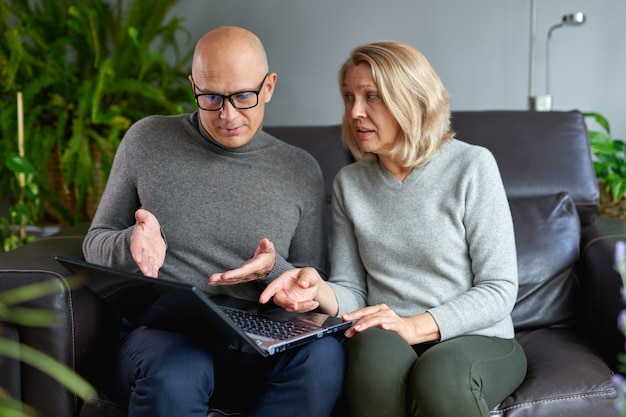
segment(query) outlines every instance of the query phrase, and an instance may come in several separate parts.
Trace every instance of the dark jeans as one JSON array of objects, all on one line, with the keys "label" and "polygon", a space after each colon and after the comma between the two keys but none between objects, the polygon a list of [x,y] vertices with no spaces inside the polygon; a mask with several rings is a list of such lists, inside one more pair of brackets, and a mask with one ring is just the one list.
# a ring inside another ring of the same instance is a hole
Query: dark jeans
[{"label": "dark jeans", "polygon": [[169,331],[139,326],[123,338],[115,374],[120,400],[128,402],[129,417],[155,417],[164,416],[206,417],[209,406],[243,413],[250,417],[307,417],[329,416],[342,390],[345,366],[344,352],[341,343],[333,337],[326,337],[289,351],[269,358],[227,350],[218,344],[213,346],[189,336]]},{"label": "dark jeans", "polygon": [[270,359],[226,350],[211,351],[197,344],[187,336],[167,331],[140,326],[127,336],[120,351],[116,373],[117,377],[116,386],[121,389],[120,398],[128,400],[128,417],[152,417],[165,416],[206,417],[210,402],[212,407],[242,412],[247,416],[287,417],[298,416],[320,417],[329,415],[341,392],[344,375],[344,358],[342,345],[332,337],[326,337],[289,351]]},{"label": "dark jeans", "polygon": [[516,389],[522,382],[526,373],[526,359],[522,348],[516,340],[479,336],[463,336],[427,346],[416,345],[415,349],[396,333],[375,328],[371,328],[351,339],[347,346],[347,370],[345,394],[353,417],[375,416],[380,417],[459,417],[489,417],[489,411]]}]

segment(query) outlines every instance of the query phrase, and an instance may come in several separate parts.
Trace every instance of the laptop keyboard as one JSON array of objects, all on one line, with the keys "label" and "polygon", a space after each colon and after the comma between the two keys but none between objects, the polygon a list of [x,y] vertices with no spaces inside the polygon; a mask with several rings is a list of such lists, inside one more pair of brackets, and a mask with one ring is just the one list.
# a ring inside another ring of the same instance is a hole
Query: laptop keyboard
[{"label": "laptop keyboard", "polygon": [[224,307],[220,307],[237,325],[247,333],[255,334],[266,337],[281,340],[286,340],[319,329],[317,326],[302,322],[288,321],[276,319],[265,316],[256,315],[245,311]]}]

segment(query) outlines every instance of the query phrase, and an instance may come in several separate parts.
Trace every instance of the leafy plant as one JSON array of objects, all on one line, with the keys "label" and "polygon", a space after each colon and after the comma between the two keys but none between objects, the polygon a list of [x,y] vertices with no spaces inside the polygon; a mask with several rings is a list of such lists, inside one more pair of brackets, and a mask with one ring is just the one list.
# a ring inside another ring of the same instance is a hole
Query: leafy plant
[{"label": "leafy plant", "polygon": [[34,216],[41,212],[41,200],[39,197],[39,188],[34,179],[36,171],[29,161],[19,155],[10,155],[5,162],[8,169],[15,174],[17,181],[17,198],[14,204],[8,208],[8,217],[0,217],[0,239],[3,251],[9,251],[32,241],[36,239],[35,235],[28,233],[27,226],[35,223]]},{"label": "leafy plant", "polygon": [[[96,391],[89,383],[65,365],[44,353],[33,348],[10,339],[0,337],[0,356],[9,357],[21,361],[41,370],[55,379],[86,402],[96,399]],[[24,326],[53,326],[57,320],[57,315],[55,311],[33,309],[19,306],[20,303],[57,292],[59,288],[51,281],[33,284],[10,290],[6,290],[0,293],[0,319],[4,322],[9,322]],[[37,416],[37,411],[13,398],[0,388],[0,415],[20,417]]]},{"label": "leafy plant", "polygon": [[[179,17],[168,17],[176,0],[4,0],[0,5],[0,89],[2,101],[0,107],[0,189],[11,191],[9,204],[20,216],[27,210],[32,224],[41,224],[45,221],[71,225],[91,219],[109,173],[114,154],[125,131],[136,120],[150,114],[173,114],[188,111],[194,99],[186,78],[192,49],[180,50],[181,38],[189,45],[190,38]],[[24,108],[24,155],[20,157],[31,164],[35,172],[31,174],[29,186],[36,187],[40,205],[19,205],[21,185],[16,174],[25,166],[16,167],[17,142],[17,108],[16,97],[18,92],[23,92]],[[5,216],[4,224],[20,223],[10,215]]]},{"label": "leafy plant", "polygon": [[42,205],[39,196],[39,188],[34,179],[37,173],[33,166],[24,156],[23,119],[22,94],[18,92],[18,154],[9,155],[5,162],[6,167],[15,174],[15,183],[16,189],[12,190],[16,200],[14,204],[8,208],[8,217],[0,217],[0,239],[3,251],[8,251],[34,240],[35,236],[27,232],[27,226],[34,224],[34,217],[41,212]]},{"label": "leafy plant", "polygon": [[596,176],[609,194],[614,202],[621,200],[626,193],[626,143],[620,139],[612,138],[611,135],[610,125],[607,119],[599,113],[593,112],[588,112],[583,115],[592,119],[603,129],[598,131],[592,130],[588,131],[590,143],[590,147],[594,157],[594,167]]}]

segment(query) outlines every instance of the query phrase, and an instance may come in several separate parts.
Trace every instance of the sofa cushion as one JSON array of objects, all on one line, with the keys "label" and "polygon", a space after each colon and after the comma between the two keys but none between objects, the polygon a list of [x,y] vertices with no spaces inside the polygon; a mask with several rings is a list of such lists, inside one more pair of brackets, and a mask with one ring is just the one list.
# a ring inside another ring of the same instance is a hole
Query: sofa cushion
[{"label": "sofa cushion", "polygon": [[584,339],[573,329],[557,328],[543,329],[519,332],[516,337],[524,349],[528,360],[527,375],[522,385],[491,412],[491,416],[514,417],[544,417],[565,416],[569,417],[616,416],[617,412],[615,407],[616,391],[611,381],[612,372],[595,351],[588,341]]},{"label": "sofa cushion", "polygon": [[579,253],[580,231],[580,224],[574,202],[568,194],[560,193],[556,195],[516,198],[509,200],[514,225],[517,250],[519,282],[518,298],[512,314],[516,330],[532,329],[557,325],[567,325],[575,319],[578,288],[572,272]]}]

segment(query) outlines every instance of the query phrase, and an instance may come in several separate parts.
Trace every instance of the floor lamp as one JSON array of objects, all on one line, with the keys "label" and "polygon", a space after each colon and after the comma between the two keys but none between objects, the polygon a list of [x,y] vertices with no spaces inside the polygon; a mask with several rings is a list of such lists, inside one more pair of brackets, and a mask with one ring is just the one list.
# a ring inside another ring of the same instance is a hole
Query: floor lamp
[{"label": "floor lamp", "polygon": [[561,23],[551,26],[547,34],[546,47],[546,89],[545,94],[536,96],[534,83],[535,67],[536,31],[536,0],[531,0],[531,19],[530,42],[529,73],[529,93],[528,104],[530,110],[539,111],[552,111],[552,98],[550,94],[550,44],[552,32],[557,29],[564,26],[575,26],[582,25],[585,21],[585,15],[581,12],[563,15]]}]

